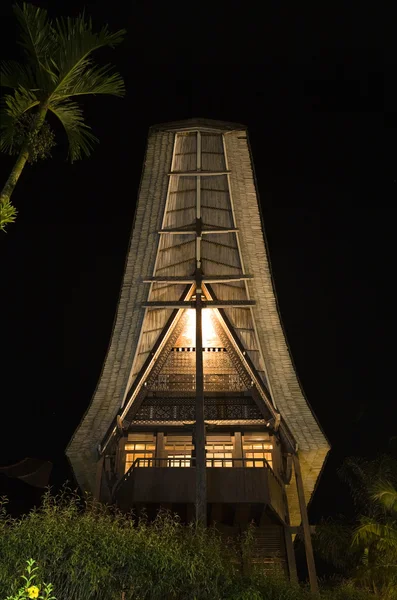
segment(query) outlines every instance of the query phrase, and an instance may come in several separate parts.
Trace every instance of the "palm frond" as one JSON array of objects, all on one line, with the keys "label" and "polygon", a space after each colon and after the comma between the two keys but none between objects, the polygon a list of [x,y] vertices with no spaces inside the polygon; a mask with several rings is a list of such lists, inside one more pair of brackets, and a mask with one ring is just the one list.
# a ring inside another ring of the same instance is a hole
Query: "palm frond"
[{"label": "palm frond", "polygon": [[356,550],[351,546],[352,528],[349,524],[344,522],[342,517],[336,520],[329,518],[319,523],[316,527],[316,532],[313,538],[314,549],[321,555],[323,559],[332,564],[338,568],[351,568],[357,561]]},{"label": "palm frond", "polygon": [[367,460],[363,458],[353,457],[347,458],[338,470],[339,477],[349,485],[353,500],[357,508],[364,514],[372,516],[380,514],[381,510],[380,504],[373,501],[374,490],[378,491],[381,484],[386,481],[392,484],[397,483],[397,461],[392,457],[388,455],[381,455],[372,460]]},{"label": "palm frond", "polygon": [[369,547],[371,544],[376,543],[378,548],[386,551],[393,551],[397,554],[397,523],[393,521],[382,523],[367,517],[362,517],[359,525],[355,530],[353,536],[353,546]]},{"label": "palm frond", "polygon": [[77,84],[79,78],[85,74],[90,66],[90,55],[96,50],[103,47],[113,47],[122,42],[125,33],[125,29],[114,33],[109,32],[107,26],[103,27],[99,33],[94,33],[92,29],[92,23],[91,19],[86,20],[84,14],[76,18],[57,19],[55,22],[55,27],[58,43],[58,49],[56,54],[55,61],[59,69],[59,76],[58,83],[54,91],[55,95],[68,95],[68,90]]},{"label": "palm frond", "polygon": [[30,89],[33,91],[38,91],[34,74],[32,68],[28,65],[23,65],[16,61],[11,60],[7,61],[2,61],[0,64],[0,87],[17,88],[21,86],[26,89]]},{"label": "palm frond", "polygon": [[83,95],[107,94],[122,97],[125,92],[125,87],[123,79],[119,73],[113,72],[110,65],[103,67],[95,67],[86,59],[81,63],[78,77],[73,76],[64,81],[62,85],[58,87],[57,92],[52,95],[53,99],[63,98],[67,98],[72,96]]},{"label": "palm frond", "polygon": [[59,119],[63,126],[67,135],[69,144],[69,155],[72,162],[80,159],[84,156],[90,156],[94,143],[99,141],[91,132],[91,128],[84,123],[82,110],[77,103],[69,101],[63,101],[61,102],[52,102],[49,106],[49,110]]},{"label": "palm frond", "polygon": [[379,482],[376,486],[374,490],[373,499],[378,501],[386,510],[393,512],[397,512],[397,491],[395,487],[389,482]]},{"label": "palm frond", "polygon": [[16,221],[17,211],[8,198],[0,199],[0,230],[4,232],[7,225]]},{"label": "palm frond", "polygon": [[[6,114],[15,119],[18,119],[22,114],[36,105],[39,104],[39,100],[35,92],[31,90],[26,89],[19,85],[19,88],[15,90],[13,95],[9,94],[4,96],[4,100],[5,110]],[[2,125],[0,123],[0,128]]]},{"label": "palm frond", "polygon": [[35,106],[39,104],[39,100],[33,91],[20,87],[16,89],[13,95],[9,94],[5,95],[0,108],[0,150],[12,154],[14,150],[14,144],[16,132],[16,125],[23,114],[30,110]]},{"label": "palm frond", "polygon": [[57,73],[54,68],[53,57],[56,46],[56,37],[55,32],[48,18],[46,10],[39,8],[27,3],[23,3],[22,7],[15,5],[13,9],[20,26],[20,39],[19,43],[24,49],[32,65],[37,69],[37,73],[42,75],[43,80],[55,82]]}]

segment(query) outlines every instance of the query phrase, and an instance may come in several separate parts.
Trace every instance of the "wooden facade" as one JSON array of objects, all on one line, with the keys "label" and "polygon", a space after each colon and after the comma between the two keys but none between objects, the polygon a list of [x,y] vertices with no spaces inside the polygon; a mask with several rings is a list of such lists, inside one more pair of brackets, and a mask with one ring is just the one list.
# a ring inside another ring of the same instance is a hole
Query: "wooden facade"
[{"label": "wooden facade", "polygon": [[262,224],[247,133],[241,125],[199,119],[155,126],[150,131],[134,224],[112,338],[95,395],[66,451],[81,488],[95,494],[101,501],[112,502],[127,510],[133,508],[153,514],[162,506],[178,512],[185,521],[196,519],[204,524],[214,522],[224,532],[242,531],[252,520],[256,525],[257,561],[283,560],[292,579],[295,575],[290,527],[303,523],[312,588],[316,586],[306,508],[314,489],[330,447],[301,389],[288,348],[277,307]]}]

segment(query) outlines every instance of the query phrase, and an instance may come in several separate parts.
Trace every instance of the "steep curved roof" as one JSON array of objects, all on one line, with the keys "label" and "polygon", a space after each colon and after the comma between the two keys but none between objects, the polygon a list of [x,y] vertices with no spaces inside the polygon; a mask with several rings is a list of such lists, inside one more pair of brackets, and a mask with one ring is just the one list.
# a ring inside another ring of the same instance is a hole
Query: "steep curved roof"
[{"label": "steep curved roof", "polygon": [[[247,132],[243,125],[202,119],[189,120],[156,125],[150,129],[139,195],[120,297],[111,340],[98,385],[91,402],[67,449],[77,480],[83,489],[94,490],[97,448],[124,402],[130,389],[151,352],[173,310],[166,308],[144,308],[143,303],[150,301],[175,301],[180,298],[185,286],[165,283],[144,283],[147,276],[165,277],[192,276],[195,269],[195,234],[192,229],[196,214],[195,198],[196,192],[197,144],[200,143],[200,207],[204,233],[201,246],[202,270],[207,275],[252,275],[253,279],[211,284],[217,299],[238,301],[249,299],[255,300],[256,306],[226,308],[225,313],[271,396],[298,445],[306,497],[309,502],[329,449],[329,445],[303,393],[290,355],[277,304],[263,229]],[[300,523],[298,502],[293,482],[287,490],[292,524]]]}]

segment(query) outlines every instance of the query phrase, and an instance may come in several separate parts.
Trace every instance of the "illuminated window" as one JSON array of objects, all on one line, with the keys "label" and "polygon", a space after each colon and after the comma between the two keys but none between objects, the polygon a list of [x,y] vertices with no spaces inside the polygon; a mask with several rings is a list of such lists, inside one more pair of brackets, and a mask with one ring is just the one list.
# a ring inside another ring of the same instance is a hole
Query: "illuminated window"
[{"label": "illuminated window", "polygon": [[256,441],[258,442],[243,443],[243,455],[246,460],[244,464],[247,467],[262,467],[266,466],[266,461],[272,468],[272,454],[273,444],[269,442],[264,442]]},{"label": "illuminated window", "polygon": [[233,465],[232,459],[233,455],[233,443],[218,443],[214,442],[206,445],[206,449],[207,467],[232,467]]},{"label": "illuminated window", "polygon": [[132,465],[136,459],[141,459],[137,465],[141,467],[147,467],[152,466],[150,459],[152,459],[154,455],[155,449],[155,444],[152,442],[138,442],[130,443],[130,442],[125,445],[126,455],[125,472],[127,472]]},{"label": "illuminated window", "polygon": [[187,442],[173,442],[165,444],[165,450],[167,454],[167,467],[191,467],[191,459],[192,451],[193,447],[191,443]]}]

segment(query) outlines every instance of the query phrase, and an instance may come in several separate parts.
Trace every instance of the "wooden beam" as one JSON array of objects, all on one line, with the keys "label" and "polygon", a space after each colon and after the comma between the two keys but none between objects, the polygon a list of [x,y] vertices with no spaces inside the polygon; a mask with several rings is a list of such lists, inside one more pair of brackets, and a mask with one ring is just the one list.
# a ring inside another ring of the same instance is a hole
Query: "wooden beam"
[{"label": "wooden beam", "polygon": [[196,282],[194,276],[179,277],[177,276],[150,276],[144,278],[142,282],[149,283],[153,282],[164,283],[176,283],[174,284],[183,283],[187,284]]},{"label": "wooden beam", "polygon": [[[293,535],[302,535],[303,533],[303,527],[301,526],[289,526],[289,530],[292,536]],[[313,535],[316,531],[316,526],[314,525],[310,525],[310,533]]]},{"label": "wooden beam", "polygon": [[201,288],[196,289],[196,398],[195,431],[196,476],[196,521],[206,528],[207,522],[207,505],[205,445],[204,401],[204,386],[203,363],[202,332],[202,311]]},{"label": "wooden beam", "polygon": [[[191,308],[195,308],[197,303],[190,301],[155,301],[151,302],[145,302],[141,305],[146,308],[168,308],[172,309]],[[232,300],[230,301],[206,301],[202,302],[202,308],[217,308],[238,307],[238,308],[255,306],[256,302],[255,301],[247,300]]]},{"label": "wooden beam", "polygon": [[201,233],[202,229],[201,208],[201,133],[197,132],[196,168],[199,173],[196,180],[196,268],[195,272],[196,288],[195,300],[196,318],[196,333],[195,337],[196,349],[196,394],[195,417],[195,445],[196,467],[195,471],[196,475],[196,522],[205,528],[207,525],[207,493],[206,470],[206,455],[205,444],[206,440],[204,416],[204,383],[203,360],[202,317],[202,310],[203,306],[202,297],[201,245]]},{"label": "wooden beam", "polygon": [[285,515],[284,535],[287,557],[288,568],[290,581],[293,583],[297,583],[298,581],[295,554],[293,543],[292,533],[292,529],[290,525],[290,515],[289,510],[288,501],[285,489],[285,484],[283,484],[283,491],[285,507],[286,514]]},{"label": "wooden beam", "polygon": [[292,539],[290,528],[288,526],[284,526],[284,534],[285,542],[287,557],[288,568],[290,581],[293,583],[297,583],[298,579],[296,565],[295,554]]},{"label": "wooden beam", "polygon": [[317,578],[312,544],[310,528],[305,498],[299,458],[296,452],[293,455],[293,462],[297,487],[300,510],[302,522],[307,565],[308,569],[311,592],[314,594],[319,594],[319,587]]},{"label": "wooden beam", "polygon": [[236,228],[223,228],[221,227],[212,229],[205,229],[205,226],[202,231],[202,235],[216,234],[237,233],[239,230]]},{"label": "wooden beam", "polygon": [[[160,234],[185,235],[196,235],[196,229],[186,228],[165,228],[167,229],[162,229],[157,232]],[[237,228],[224,228],[222,227],[207,229],[203,226],[204,227],[201,233],[202,235],[219,234],[235,233],[239,231]]]},{"label": "wooden beam", "polygon": [[[185,277],[179,276],[154,276],[150,277],[147,277],[142,280],[146,283],[159,282],[157,283],[183,284],[194,283],[195,281],[194,276],[189,276]],[[225,282],[243,281],[255,278],[251,275],[216,275],[206,276],[204,275],[202,279],[203,283],[221,283]]]},{"label": "wooden beam", "polygon": [[181,176],[213,176],[226,175],[232,172],[228,170],[220,171],[213,172],[215,171],[200,171],[196,170],[198,171],[176,171],[170,172],[166,175],[171,176],[176,176],[174,175]]},{"label": "wooden beam", "polygon": [[157,232],[160,234],[164,234],[183,235],[195,235],[196,232],[195,229],[187,229],[172,228],[168,229],[162,229]]}]

